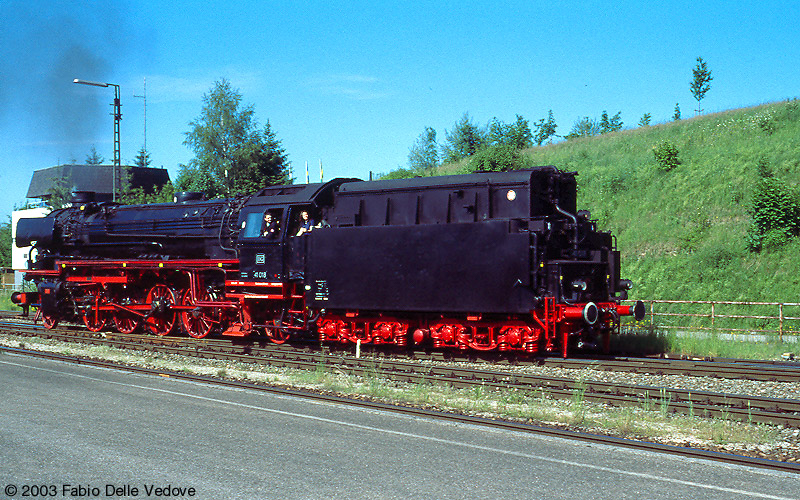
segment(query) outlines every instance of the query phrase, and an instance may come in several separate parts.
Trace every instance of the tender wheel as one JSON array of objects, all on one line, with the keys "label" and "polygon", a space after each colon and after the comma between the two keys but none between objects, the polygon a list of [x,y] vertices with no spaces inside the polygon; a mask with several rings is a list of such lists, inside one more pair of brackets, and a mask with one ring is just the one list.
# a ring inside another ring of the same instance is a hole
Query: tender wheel
[{"label": "tender wheel", "polygon": [[[184,329],[192,338],[202,338],[207,336],[213,329],[214,323],[210,316],[199,308],[191,310],[186,310],[181,312],[181,321]],[[189,289],[183,295],[181,303],[184,306],[194,306]],[[208,292],[203,292],[200,300],[209,300]]]},{"label": "tender wheel", "polygon": [[151,304],[151,310],[145,322],[146,326],[153,334],[161,336],[168,335],[175,328],[177,314],[173,308],[177,301],[174,292],[168,287],[164,285],[156,285],[148,292],[146,301]]}]

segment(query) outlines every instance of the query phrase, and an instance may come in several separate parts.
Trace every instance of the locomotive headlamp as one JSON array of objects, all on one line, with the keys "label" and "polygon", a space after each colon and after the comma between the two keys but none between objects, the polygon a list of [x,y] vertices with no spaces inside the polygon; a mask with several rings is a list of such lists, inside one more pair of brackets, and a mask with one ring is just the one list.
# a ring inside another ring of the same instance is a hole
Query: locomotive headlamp
[{"label": "locomotive headlamp", "polygon": [[633,284],[631,280],[624,279],[619,281],[619,288],[622,290],[630,290],[633,288]]},{"label": "locomotive headlamp", "polygon": [[513,190],[508,190],[507,194],[506,196],[508,201],[514,201],[516,198],[516,192]]},{"label": "locomotive headlamp", "polygon": [[571,284],[573,288],[577,290],[584,291],[587,289],[587,285],[586,281],[578,279],[579,280],[574,280]]}]

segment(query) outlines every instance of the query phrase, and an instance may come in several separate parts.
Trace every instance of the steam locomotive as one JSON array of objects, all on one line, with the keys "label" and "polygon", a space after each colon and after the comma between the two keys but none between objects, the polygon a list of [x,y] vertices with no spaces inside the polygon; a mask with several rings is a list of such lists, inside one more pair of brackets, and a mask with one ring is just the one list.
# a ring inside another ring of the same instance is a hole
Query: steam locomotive
[{"label": "steam locomotive", "polygon": [[312,337],[322,342],[373,344],[441,349],[562,354],[565,358],[571,349],[608,344],[610,335],[618,330],[621,315],[644,316],[644,305],[622,306],[632,282],[620,279],[620,259],[612,234],[598,230],[587,211],[577,211],[575,174],[549,166],[516,171],[363,182],[357,179],[337,179],[324,183],[265,187],[252,195],[206,201],[201,193],[179,193],[173,203],[129,205],[93,201],[93,193],[76,193],[72,206],[56,210],[43,218],[20,219],[16,232],[17,247],[34,246],[25,276],[36,284],[36,291],[16,294],[13,300],[21,306],[35,306],[45,326],[51,328],[61,321],[82,322],[93,332],[111,328],[127,334],[139,330],[162,336],[181,330],[191,336],[260,336],[277,343]]}]

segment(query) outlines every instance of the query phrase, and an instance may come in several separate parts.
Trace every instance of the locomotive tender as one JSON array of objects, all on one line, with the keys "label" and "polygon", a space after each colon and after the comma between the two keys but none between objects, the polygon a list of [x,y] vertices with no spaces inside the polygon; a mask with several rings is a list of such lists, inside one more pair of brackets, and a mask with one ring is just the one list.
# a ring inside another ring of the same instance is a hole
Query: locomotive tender
[{"label": "locomotive tender", "polygon": [[323,342],[376,344],[466,350],[567,354],[571,348],[601,343],[606,349],[622,315],[644,316],[644,305],[622,306],[631,282],[620,278],[620,260],[612,234],[598,230],[586,211],[577,211],[575,174],[548,166],[516,171],[366,182],[355,179],[337,179],[324,183],[266,187],[249,196],[205,201],[199,193],[179,193],[174,204],[126,205],[93,202],[90,194],[40,219],[20,219],[15,236],[18,247],[34,245],[25,279],[34,281],[38,291],[18,294],[13,299],[19,304],[37,306],[45,326],[52,328],[60,321],[82,321],[91,331],[113,328],[126,334],[140,329],[164,336],[180,328],[196,339],[214,333],[226,336],[263,335],[277,343],[314,336]]}]

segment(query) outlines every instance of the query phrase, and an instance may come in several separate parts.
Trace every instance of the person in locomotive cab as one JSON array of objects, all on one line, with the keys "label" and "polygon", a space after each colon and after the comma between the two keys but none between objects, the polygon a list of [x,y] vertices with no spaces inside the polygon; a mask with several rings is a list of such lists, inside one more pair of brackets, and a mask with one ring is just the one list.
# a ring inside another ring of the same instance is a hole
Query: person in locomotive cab
[{"label": "person in locomotive cab", "polygon": [[299,228],[295,236],[300,236],[311,231],[315,226],[315,222],[311,219],[307,210],[302,210],[300,213]]},{"label": "person in locomotive cab", "polygon": [[264,223],[263,228],[262,235],[270,238],[274,238],[278,236],[278,228],[277,221],[274,220],[272,215],[270,212],[266,212],[264,216]]}]

